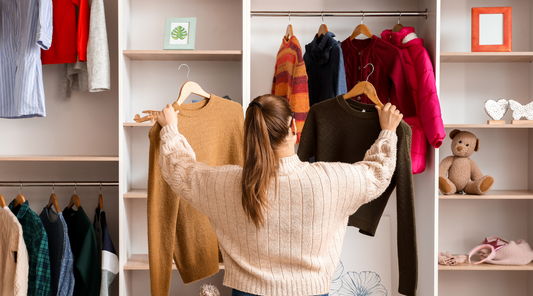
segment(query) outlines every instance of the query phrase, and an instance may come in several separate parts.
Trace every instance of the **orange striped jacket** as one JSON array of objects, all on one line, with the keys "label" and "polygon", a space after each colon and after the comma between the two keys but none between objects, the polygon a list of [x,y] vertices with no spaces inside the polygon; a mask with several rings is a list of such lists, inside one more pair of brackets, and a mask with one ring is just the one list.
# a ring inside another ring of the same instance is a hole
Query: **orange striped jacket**
[{"label": "orange striped jacket", "polygon": [[309,108],[308,78],[300,44],[296,37],[292,36],[288,41],[284,38],[277,55],[275,70],[272,87],[272,94],[286,98],[295,114],[297,128],[298,132],[297,143],[299,143],[300,137]]}]

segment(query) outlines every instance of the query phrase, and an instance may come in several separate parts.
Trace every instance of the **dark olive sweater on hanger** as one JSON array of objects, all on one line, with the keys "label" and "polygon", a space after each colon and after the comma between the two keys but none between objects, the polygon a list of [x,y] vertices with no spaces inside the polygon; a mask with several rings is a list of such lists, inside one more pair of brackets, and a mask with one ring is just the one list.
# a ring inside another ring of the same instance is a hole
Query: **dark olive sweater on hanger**
[{"label": "dark olive sweater on hanger", "polygon": [[[308,114],[305,126],[302,132],[298,155],[302,161],[308,161],[313,157],[317,161],[354,163],[363,160],[365,154],[378,137],[381,130],[377,111],[374,106],[357,102],[351,99],[346,101],[341,95],[312,106]],[[417,287],[417,250],[414,205],[414,195],[412,179],[410,154],[411,138],[411,129],[403,120],[397,129],[398,140],[396,169],[389,186],[381,197],[360,207],[349,219],[349,226],[358,227],[363,234],[374,236],[376,230],[386,205],[392,192],[396,187],[397,203],[397,233],[399,276],[399,293],[406,295],[414,295]]]}]

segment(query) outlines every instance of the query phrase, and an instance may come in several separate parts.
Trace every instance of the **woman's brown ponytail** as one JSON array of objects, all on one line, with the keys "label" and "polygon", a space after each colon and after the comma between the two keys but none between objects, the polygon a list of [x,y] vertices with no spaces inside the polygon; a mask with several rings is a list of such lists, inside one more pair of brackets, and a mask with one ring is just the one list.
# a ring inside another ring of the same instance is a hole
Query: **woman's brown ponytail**
[{"label": "woman's brown ponytail", "polygon": [[290,121],[292,112],[286,99],[272,95],[264,95],[254,99],[250,104],[247,110],[244,125],[244,147],[245,159],[242,177],[242,189],[243,193],[242,204],[245,213],[257,227],[263,224],[265,219],[264,212],[268,209],[269,203],[267,199],[267,190],[273,180],[277,183],[278,160],[275,155],[274,150],[284,142],[288,134]]}]

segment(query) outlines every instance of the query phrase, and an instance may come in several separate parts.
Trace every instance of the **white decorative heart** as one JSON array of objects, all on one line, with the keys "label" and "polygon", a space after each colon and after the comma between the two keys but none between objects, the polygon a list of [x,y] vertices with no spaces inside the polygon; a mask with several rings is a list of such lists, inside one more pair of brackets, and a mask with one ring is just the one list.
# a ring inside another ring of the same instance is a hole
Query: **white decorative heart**
[{"label": "white decorative heart", "polygon": [[485,112],[494,120],[501,120],[506,113],[509,107],[509,103],[504,99],[501,99],[497,101],[497,102],[493,100],[487,100],[485,103]]},{"label": "white decorative heart", "polygon": [[510,106],[513,111],[513,117],[515,120],[519,120],[523,117],[527,118],[529,120],[533,120],[533,102],[530,102],[530,103],[526,105],[522,105],[514,100],[509,100]]}]

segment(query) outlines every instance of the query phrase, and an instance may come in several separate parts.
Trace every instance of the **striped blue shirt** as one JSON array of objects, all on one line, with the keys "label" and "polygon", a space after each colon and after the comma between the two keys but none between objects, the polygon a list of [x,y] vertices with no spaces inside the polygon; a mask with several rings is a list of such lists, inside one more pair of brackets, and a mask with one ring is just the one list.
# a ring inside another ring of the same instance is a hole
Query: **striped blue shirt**
[{"label": "striped blue shirt", "polygon": [[42,66],[40,56],[40,48],[48,50],[51,45],[52,37],[52,0],[0,0],[0,118],[18,118],[45,117],[45,99],[42,76]]}]

